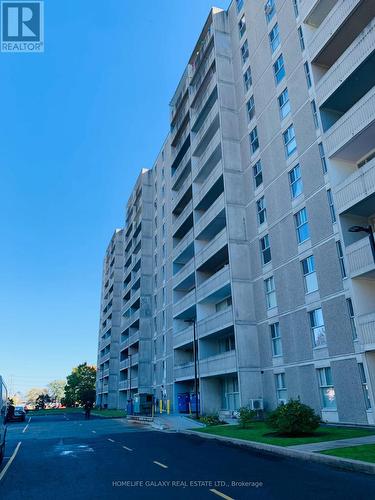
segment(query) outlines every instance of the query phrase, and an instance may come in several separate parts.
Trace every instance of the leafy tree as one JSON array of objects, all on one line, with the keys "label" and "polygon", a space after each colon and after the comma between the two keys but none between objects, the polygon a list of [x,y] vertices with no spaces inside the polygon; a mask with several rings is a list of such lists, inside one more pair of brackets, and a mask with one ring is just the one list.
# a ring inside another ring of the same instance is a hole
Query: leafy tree
[{"label": "leafy tree", "polygon": [[51,402],[51,399],[49,395],[47,394],[43,394],[42,392],[37,398],[35,404],[35,406],[37,410],[41,409],[45,409],[46,404]]},{"label": "leafy tree", "polygon": [[245,407],[241,407],[239,410],[239,415],[240,427],[245,428],[249,428],[253,422],[256,416],[256,411],[249,409],[251,408]]},{"label": "leafy tree", "polygon": [[26,403],[29,404],[35,405],[36,403],[37,398],[42,394],[47,394],[48,392],[49,391],[45,388],[32,388],[27,392],[26,399]]},{"label": "leafy tree", "polygon": [[302,403],[298,400],[291,400],[287,404],[281,405],[269,415],[267,422],[268,426],[274,429],[281,434],[290,435],[299,435],[310,434],[318,428],[320,423],[320,417],[316,414],[312,408]]},{"label": "leafy tree", "polygon": [[88,401],[94,403],[96,395],[95,387],[96,383],[96,367],[88,365],[85,363],[78,365],[67,378],[67,383],[65,386],[65,390],[64,403],[68,406],[73,406],[78,403],[82,405]]},{"label": "leafy tree", "polygon": [[49,394],[53,400],[57,402],[61,402],[61,400],[64,396],[65,387],[66,383],[66,380],[54,380],[48,384],[48,388]]}]

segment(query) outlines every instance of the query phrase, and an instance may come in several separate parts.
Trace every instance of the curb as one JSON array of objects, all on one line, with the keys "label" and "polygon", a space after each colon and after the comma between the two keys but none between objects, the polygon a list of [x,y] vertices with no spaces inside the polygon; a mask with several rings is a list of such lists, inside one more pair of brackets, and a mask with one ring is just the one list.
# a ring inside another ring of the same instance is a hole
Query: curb
[{"label": "curb", "polygon": [[307,461],[311,461],[327,465],[333,467],[345,470],[375,475],[375,464],[366,462],[342,458],[310,452],[301,451],[279,446],[266,444],[235,438],[230,438],[209,434],[202,433],[198,431],[184,430],[179,433],[191,436],[211,439],[229,444],[261,451],[266,453],[275,454]]}]

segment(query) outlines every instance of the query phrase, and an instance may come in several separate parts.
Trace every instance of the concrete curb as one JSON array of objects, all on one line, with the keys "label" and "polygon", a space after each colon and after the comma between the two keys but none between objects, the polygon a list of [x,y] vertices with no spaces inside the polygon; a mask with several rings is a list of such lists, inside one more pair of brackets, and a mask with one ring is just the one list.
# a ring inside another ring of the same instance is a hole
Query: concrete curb
[{"label": "concrete curb", "polygon": [[183,430],[179,433],[191,436],[215,440],[238,446],[260,451],[267,453],[275,454],[307,461],[311,461],[328,465],[329,466],[349,471],[359,472],[369,474],[375,474],[375,464],[366,462],[342,458],[310,452],[291,449],[288,447],[283,447],[255,442],[236,438],[231,438],[210,434],[202,433],[198,431],[187,430]]}]

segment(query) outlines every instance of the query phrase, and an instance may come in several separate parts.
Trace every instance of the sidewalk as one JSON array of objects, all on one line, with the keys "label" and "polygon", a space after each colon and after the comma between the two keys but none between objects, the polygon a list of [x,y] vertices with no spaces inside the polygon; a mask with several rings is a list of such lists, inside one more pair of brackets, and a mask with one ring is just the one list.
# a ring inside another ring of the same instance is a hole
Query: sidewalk
[{"label": "sidewalk", "polygon": [[163,414],[159,415],[155,414],[152,426],[161,430],[167,430],[180,432],[181,431],[202,427],[205,427],[205,425],[190,418],[186,416],[177,414],[169,414],[171,415]]},{"label": "sidewalk", "polygon": [[310,452],[318,452],[330,449],[345,447],[360,445],[369,444],[375,444],[375,435],[371,435],[373,436],[368,436],[355,438],[345,439],[333,441],[327,441],[323,442],[306,444],[290,446],[289,448],[296,450]]}]

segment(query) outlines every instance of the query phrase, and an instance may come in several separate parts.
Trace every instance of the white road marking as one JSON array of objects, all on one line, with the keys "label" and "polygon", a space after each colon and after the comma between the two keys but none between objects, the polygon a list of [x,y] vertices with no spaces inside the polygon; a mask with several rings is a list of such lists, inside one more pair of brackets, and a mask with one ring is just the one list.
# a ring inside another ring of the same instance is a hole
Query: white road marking
[{"label": "white road marking", "polygon": [[226,500],[234,500],[233,498],[228,496],[225,494],[215,489],[211,489],[208,491],[210,491],[218,496],[220,496],[220,497],[225,499]]},{"label": "white road marking", "polygon": [[167,468],[169,467],[157,461],[154,461],[152,462],[159,466],[163,468]]},{"label": "white road marking", "polygon": [[16,447],[16,448],[6,465],[3,470],[0,474],[0,482],[4,477],[5,475],[15,458],[18,452],[21,445],[21,442],[19,442]]},{"label": "white road marking", "polygon": [[121,446],[128,451],[134,451],[132,449],[125,446]]},{"label": "white road marking", "polygon": [[23,432],[24,434],[29,426],[29,422],[24,428],[22,431],[22,434]]},{"label": "white road marking", "polygon": [[108,441],[113,442],[115,442],[113,439],[109,438],[108,437]]},{"label": "white road marking", "polygon": [[96,433],[95,429],[94,431],[93,429],[92,433]]}]

